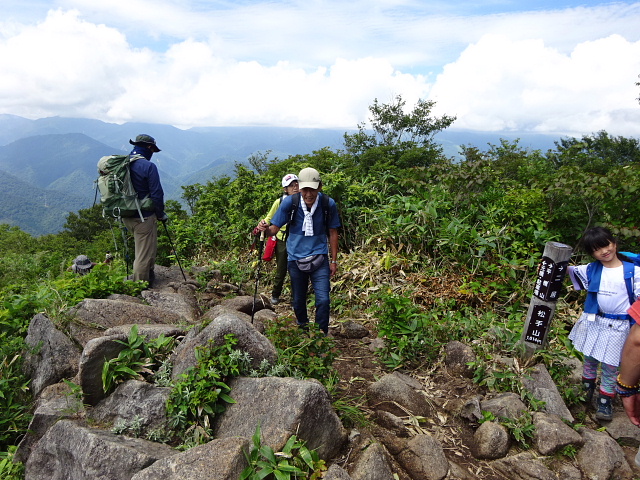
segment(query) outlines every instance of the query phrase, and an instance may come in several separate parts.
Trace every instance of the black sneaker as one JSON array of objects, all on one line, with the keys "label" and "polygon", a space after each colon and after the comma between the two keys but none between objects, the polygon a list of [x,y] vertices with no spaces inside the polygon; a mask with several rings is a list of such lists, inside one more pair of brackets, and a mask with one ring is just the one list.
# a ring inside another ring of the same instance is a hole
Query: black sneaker
[{"label": "black sneaker", "polygon": [[612,398],[601,394],[598,399],[598,406],[597,411],[595,417],[599,420],[609,421],[613,419]]}]

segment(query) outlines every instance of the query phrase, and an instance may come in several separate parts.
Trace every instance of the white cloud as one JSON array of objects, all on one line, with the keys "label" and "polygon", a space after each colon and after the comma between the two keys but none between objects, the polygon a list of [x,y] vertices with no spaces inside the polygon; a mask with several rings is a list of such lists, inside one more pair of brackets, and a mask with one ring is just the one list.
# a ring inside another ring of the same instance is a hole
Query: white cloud
[{"label": "white cloud", "polygon": [[638,135],[638,125],[640,121],[640,107],[637,101],[639,90],[636,84],[640,70],[640,42],[630,42],[617,35],[579,44],[568,56],[546,46],[541,40],[515,41],[503,36],[487,35],[465,50],[456,61],[446,66],[430,92],[431,98],[437,101],[437,111],[459,116],[454,127],[482,130],[532,130],[542,132],[566,134],[590,133],[603,129],[617,134]]},{"label": "white cloud", "polygon": [[[374,97],[385,103],[400,94],[410,106],[421,97],[437,100],[437,113],[458,116],[453,128],[531,130],[558,133],[589,133],[603,128],[616,134],[637,135],[640,107],[636,100],[640,91],[634,84],[640,71],[640,3],[612,3],[593,7],[482,15],[459,15],[452,4],[406,0],[303,1],[239,2],[180,0],[55,0],[61,8],[50,11],[45,20],[32,24],[0,23],[0,111],[32,118],[55,115],[98,118],[110,122],[138,121],[164,123],[185,127],[211,125],[277,125],[351,129],[365,120]],[[0,4],[0,18],[10,19]]]}]

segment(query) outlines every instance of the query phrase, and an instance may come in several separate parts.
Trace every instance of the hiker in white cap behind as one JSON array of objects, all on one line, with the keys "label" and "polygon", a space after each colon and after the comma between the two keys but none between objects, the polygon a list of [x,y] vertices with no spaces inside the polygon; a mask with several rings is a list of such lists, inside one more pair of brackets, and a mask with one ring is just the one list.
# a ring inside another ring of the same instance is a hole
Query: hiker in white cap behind
[{"label": "hiker in white cap behind", "polygon": [[316,322],[324,333],[328,334],[330,310],[330,277],[337,272],[338,229],[341,225],[335,201],[320,191],[322,185],[318,171],[312,168],[304,168],[298,175],[300,193],[288,196],[282,200],[281,205],[271,220],[271,225],[262,220],[256,228],[269,236],[276,235],[285,224],[288,229],[287,247],[288,269],[291,280],[293,298],[292,302],[298,325],[302,328],[308,328],[307,295],[309,281],[311,281],[315,296]]},{"label": "hiker in white cap behind", "polygon": [[[286,224],[276,235],[277,242],[275,247],[276,271],[272,292],[271,303],[274,305],[280,303],[280,298],[283,288],[287,272]],[[282,179],[281,183],[283,190],[283,195],[274,201],[270,210],[264,219],[268,224],[279,208],[283,199],[290,195],[298,193],[298,176],[294,174],[287,174]]]}]

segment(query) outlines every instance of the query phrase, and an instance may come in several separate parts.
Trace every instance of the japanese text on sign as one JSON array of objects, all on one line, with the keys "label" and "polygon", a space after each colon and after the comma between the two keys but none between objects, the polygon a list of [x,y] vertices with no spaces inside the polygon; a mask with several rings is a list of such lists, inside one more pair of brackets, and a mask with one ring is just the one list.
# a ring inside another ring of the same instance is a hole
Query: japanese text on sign
[{"label": "japanese text on sign", "polygon": [[567,270],[568,261],[555,263],[553,260],[545,256],[542,260],[539,266],[538,273],[534,288],[534,295],[544,301],[556,301],[560,293],[565,275]]},{"label": "japanese text on sign", "polygon": [[551,315],[551,308],[544,305],[537,305],[533,307],[529,321],[528,328],[525,337],[525,341],[528,342],[542,345],[548,328]]}]

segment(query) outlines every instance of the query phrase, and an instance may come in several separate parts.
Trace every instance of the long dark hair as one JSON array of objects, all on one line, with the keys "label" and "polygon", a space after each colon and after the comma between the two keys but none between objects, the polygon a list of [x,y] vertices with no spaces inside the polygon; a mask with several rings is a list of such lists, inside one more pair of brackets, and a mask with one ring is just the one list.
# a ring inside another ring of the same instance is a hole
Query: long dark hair
[{"label": "long dark hair", "polygon": [[610,230],[604,227],[592,227],[583,234],[581,241],[582,248],[591,256],[597,250],[606,247],[612,242],[616,247],[616,256],[622,261],[629,261],[625,256],[620,254],[617,250],[618,244],[617,240]]}]

